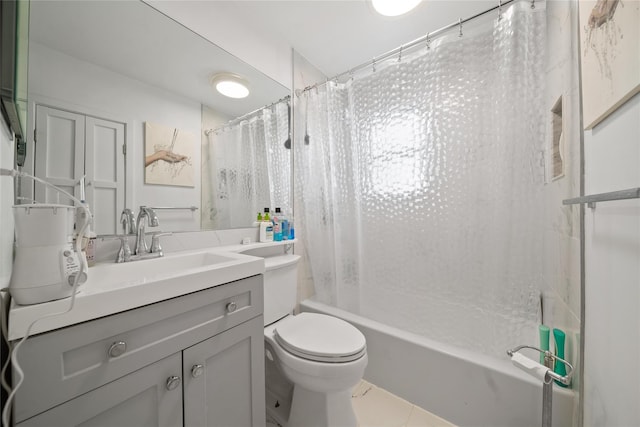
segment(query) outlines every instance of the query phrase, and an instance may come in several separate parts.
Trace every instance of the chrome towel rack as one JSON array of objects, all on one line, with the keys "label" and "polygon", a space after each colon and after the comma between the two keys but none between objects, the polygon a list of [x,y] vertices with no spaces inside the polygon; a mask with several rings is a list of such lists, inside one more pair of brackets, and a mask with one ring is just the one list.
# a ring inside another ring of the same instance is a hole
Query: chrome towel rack
[{"label": "chrome towel rack", "polygon": [[594,209],[597,202],[612,201],[630,199],[636,199],[640,198],[640,187],[636,188],[632,188],[624,190],[596,194],[563,200],[563,205],[581,204],[586,203],[588,207]]},{"label": "chrome towel rack", "polygon": [[151,209],[156,210],[189,210],[193,212],[199,209],[195,206],[190,206],[188,207],[150,207]]},{"label": "chrome towel rack", "polygon": [[[535,377],[542,380],[543,384],[542,409],[542,427],[552,427],[552,412],[553,384],[555,380],[567,387],[571,382],[571,378],[574,372],[574,367],[567,361],[554,355],[550,351],[527,345],[521,345],[507,351],[507,353],[515,365]],[[544,365],[539,364],[538,362],[530,359],[518,352],[524,349],[529,349],[537,351],[544,356]],[[558,363],[564,364],[567,371],[567,375],[561,375],[553,371],[553,366]]]}]

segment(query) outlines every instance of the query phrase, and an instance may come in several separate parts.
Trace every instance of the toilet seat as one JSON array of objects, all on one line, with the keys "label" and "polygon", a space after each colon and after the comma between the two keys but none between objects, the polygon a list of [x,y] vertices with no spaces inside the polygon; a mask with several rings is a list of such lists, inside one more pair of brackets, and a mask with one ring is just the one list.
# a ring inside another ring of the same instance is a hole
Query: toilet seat
[{"label": "toilet seat", "polygon": [[282,320],[277,325],[274,331],[275,340],[284,350],[298,357],[312,361],[330,363],[341,363],[354,361],[364,356],[366,352],[366,341],[364,335],[355,327],[343,320],[331,316],[305,312]]}]

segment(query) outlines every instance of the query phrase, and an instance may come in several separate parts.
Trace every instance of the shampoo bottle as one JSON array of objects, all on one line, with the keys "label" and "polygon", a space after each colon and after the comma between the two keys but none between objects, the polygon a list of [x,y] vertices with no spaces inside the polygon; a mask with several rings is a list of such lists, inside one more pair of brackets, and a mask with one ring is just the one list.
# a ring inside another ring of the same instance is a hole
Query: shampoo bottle
[{"label": "shampoo bottle", "polygon": [[289,238],[289,223],[288,219],[285,214],[281,212],[281,214],[279,217],[280,222],[281,226],[282,238],[284,240],[288,240]]},{"label": "shampoo bottle", "polygon": [[[553,333],[555,341],[556,349],[556,356],[562,359],[566,358],[565,357],[565,334],[562,330],[553,328]],[[555,365],[554,372],[562,376],[566,376],[566,366],[563,362],[556,361]],[[563,388],[567,388],[568,386],[556,380],[556,384]]]},{"label": "shampoo bottle", "polygon": [[295,238],[295,231],[294,227],[293,220],[290,220],[289,223],[289,240],[294,240]]},{"label": "shampoo bottle", "polygon": [[254,227],[259,227],[261,222],[263,221],[262,212],[258,212],[257,215],[256,221],[253,224]]},{"label": "shampoo bottle", "polygon": [[276,206],[275,211],[273,218],[273,223],[274,241],[282,241],[283,239],[282,227],[281,218],[281,210],[278,206],[277,208]]}]

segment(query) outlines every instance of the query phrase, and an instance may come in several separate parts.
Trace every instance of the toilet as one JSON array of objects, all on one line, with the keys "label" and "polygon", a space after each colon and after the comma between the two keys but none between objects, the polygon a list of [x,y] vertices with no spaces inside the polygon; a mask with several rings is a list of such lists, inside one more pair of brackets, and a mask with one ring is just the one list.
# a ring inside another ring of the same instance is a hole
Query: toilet
[{"label": "toilet", "polygon": [[292,314],[296,303],[298,255],[287,255],[265,257],[264,292],[264,320],[267,417],[286,427],[355,427],[357,423],[351,401],[352,388],[362,379],[367,362],[365,337],[358,329],[343,320],[323,314],[309,313]]}]

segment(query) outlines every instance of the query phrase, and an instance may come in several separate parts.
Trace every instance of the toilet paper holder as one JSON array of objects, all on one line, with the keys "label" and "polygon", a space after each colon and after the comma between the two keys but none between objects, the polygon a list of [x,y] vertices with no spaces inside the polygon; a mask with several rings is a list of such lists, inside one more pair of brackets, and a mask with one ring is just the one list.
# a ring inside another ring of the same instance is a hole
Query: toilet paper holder
[{"label": "toilet paper holder", "polygon": [[[532,346],[526,345],[521,345],[507,351],[507,353],[512,359],[515,354],[524,349],[529,349],[537,351],[544,355],[545,364],[544,366],[533,360],[527,358],[527,360],[531,362],[529,366],[533,366],[537,365],[541,368],[546,368],[546,373],[543,380],[545,384],[550,384],[554,379],[565,385],[569,385],[574,371],[573,365],[564,359],[558,357],[549,351]],[[553,367],[555,363],[562,363],[567,367],[567,372],[564,376],[554,372]]]}]

